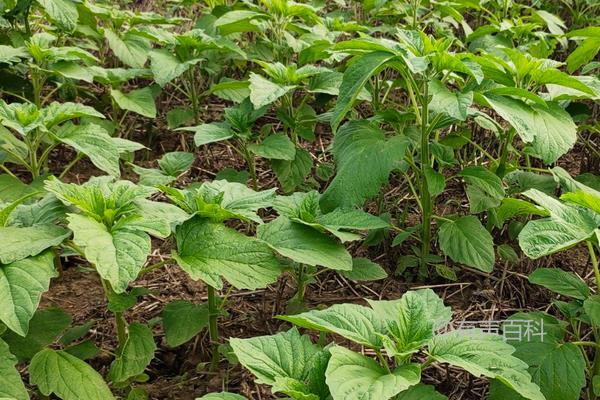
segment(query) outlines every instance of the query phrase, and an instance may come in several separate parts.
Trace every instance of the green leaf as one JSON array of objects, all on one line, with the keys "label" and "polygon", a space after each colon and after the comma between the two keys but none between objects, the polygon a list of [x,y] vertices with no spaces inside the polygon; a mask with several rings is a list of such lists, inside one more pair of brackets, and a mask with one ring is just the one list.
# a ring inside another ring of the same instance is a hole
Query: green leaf
[{"label": "green leaf", "polygon": [[188,219],[189,215],[184,211],[175,205],[143,199],[139,199],[134,202],[140,212],[141,216],[130,222],[130,226],[144,231],[154,236],[162,238],[167,238],[174,231],[174,227]]},{"label": "green leaf", "polygon": [[378,264],[373,262],[366,258],[353,258],[352,271],[339,271],[340,274],[349,279],[356,281],[372,281],[384,279],[388,276],[387,272]]},{"label": "green leaf", "polygon": [[566,249],[591,237],[600,224],[600,215],[596,214],[590,210],[562,203],[558,200],[535,189],[531,189],[522,193],[550,212],[550,217],[531,221],[519,232],[519,244],[524,253],[529,257],[535,259]]},{"label": "green leaf", "polygon": [[556,103],[547,101],[547,108],[535,104],[529,105],[521,101],[506,97],[489,94],[485,96],[486,100],[497,113],[511,124],[525,143],[531,143],[534,154],[546,163],[553,163],[572,148],[577,139],[577,128],[569,114]]},{"label": "green leaf", "polygon": [[596,327],[600,327],[600,296],[594,295],[584,300],[584,309],[587,315],[590,319],[592,326]]},{"label": "green leaf", "polygon": [[197,126],[191,127],[178,128],[177,130],[182,130],[194,132],[194,141],[197,146],[201,146],[207,144],[221,141],[229,139],[233,137],[234,135],[233,131],[226,125],[211,123],[213,124],[202,124]]},{"label": "green leaf", "polygon": [[114,397],[99,373],[83,361],[63,351],[44,349],[34,356],[31,362],[29,369],[31,384],[36,385],[42,394],[48,396],[52,393],[64,400],[114,400]]},{"label": "green leaf", "polygon": [[[526,329],[524,325],[530,321],[536,334],[526,338],[524,333],[520,339],[517,334],[512,338],[508,337],[509,343],[517,349],[514,355],[528,363],[533,382],[539,385],[542,392],[547,400],[578,400],[582,389],[586,383],[585,373],[586,365],[582,352],[577,346],[571,343],[561,343],[565,333],[564,323],[547,314],[539,312],[526,313],[520,312],[509,317],[503,325],[520,326]],[[502,393],[507,390],[500,389],[494,381],[491,386],[491,399],[502,400],[508,398],[522,397],[514,394]],[[511,328],[516,332],[516,328]]]},{"label": "green leaf", "polygon": [[352,270],[352,259],[350,255],[343,246],[327,236],[316,231],[307,226],[292,221],[286,217],[281,216],[270,223],[258,226],[257,231],[257,237],[263,241],[280,254],[293,260],[299,263],[314,266],[318,265],[335,270]]},{"label": "green leaf", "polygon": [[420,383],[399,394],[397,397],[397,400],[448,400],[448,398],[435,390],[433,386],[422,384]]},{"label": "green leaf", "polygon": [[123,110],[130,111],[149,118],[156,118],[156,107],[151,87],[143,87],[145,88],[136,89],[126,93],[124,93],[116,89],[111,89],[111,96],[118,106]]},{"label": "green leaf", "polygon": [[30,398],[28,393],[21,379],[20,373],[16,368],[17,360],[15,356],[10,353],[8,345],[0,339],[0,398],[5,398],[13,400],[29,400]]},{"label": "green leaf", "polygon": [[388,62],[396,57],[393,53],[382,51],[374,51],[363,56],[351,64],[345,72],[339,90],[339,96],[332,114],[330,122],[333,131],[335,132],[343,119],[353,105],[367,81]]},{"label": "green leaf", "polygon": [[[321,198],[321,206],[324,211],[330,211],[338,207],[345,208],[351,208],[355,206],[362,206],[366,200],[376,195],[382,186],[387,183],[389,174],[401,161],[408,145],[408,141],[405,136],[395,136],[387,140],[384,132],[366,121],[351,121],[343,126],[335,135],[332,147],[332,151],[336,164],[337,172],[335,177]],[[368,166],[370,168],[356,168],[357,165]]]},{"label": "green leaf", "polygon": [[531,377],[527,371],[528,365],[513,355],[515,348],[504,342],[501,336],[484,333],[475,329],[472,330],[459,330],[435,336],[431,340],[428,347],[430,356],[435,360],[442,363],[447,363],[464,369],[476,377],[483,376],[493,379],[497,379],[527,399],[534,400],[545,400],[538,386],[531,382]]},{"label": "green leaf", "polygon": [[292,323],[300,327],[330,333],[334,333],[359,344],[372,348],[379,349],[382,345],[380,334],[385,333],[385,327],[371,308],[355,304],[336,304],[324,310],[314,310],[295,315],[278,316],[278,318]]},{"label": "green leaf", "polygon": [[142,374],[153,358],[157,347],[154,341],[151,329],[145,325],[138,323],[133,323],[128,326],[128,335],[125,342],[118,351],[115,359],[111,365],[109,376],[113,382],[123,382],[132,377]]},{"label": "green leaf", "polygon": [[7,264],[20,260],[30,256],[34,256],[51,247],[57,246],[71,234],[68,230],[58,226],[50,224],[35,225],[37,226],[25,227],[10,226],[8,227],[0,227],[0,243],[3,243],[0,247],[0,263]]},{"label": "green leaf", "polygon": [[175,177],[180,175],[191,167],[195,159],[195,155],[192,153],[179,151],[165,153],[158,161],[160,169],[168,175]]},{"label": "green leaf", "polygon": [[419,365],[413,364],[403,365],[389,372],[372,359],[342,347],[334,346],[329,350],[332,355],[326,371],[326,380],[334,399],[357,400],[389,400],[398,394],[419,383],[421,377]]},{"label": "green leaf", "polygon": [[443,113],[454,119],[462,121],[466,120],[468,107],[469,108],[473,101],[473,92],[462,93],[450,91],[443,83],[438,80],[433,80],[429,82],[429,92],[432,96],[429,104],[429,108],[433,113],[438,114]]},{"label": "green leaf", "polygon": [[272,103],[296,87],[293,86],[280,85],[272,82],[257,74],[252,72],[249,78],[250,99],[255,109],[257,109]]},{"label": "green leaf", "polygon": [[274,159],[291,161],[295,159],[296,153],[296,149],[294,145],[287,135],[282,133],[270,135],[259,144],[252,144],[247,147],[253,153],[261,157],[269,159]]},{"label": "green leaf", "polygon": [[451,312],[449,307],[445,307],[442,300],[430,289],[406,292],[399,300],[383,301],[368,300],[369,304],[373,309],[381,321],[385,322],[387,333],[394,338],[394,349],[387,349],[395,354],[388,354],[392,357],[398,355],[406,356],[417,351],[432,337],[434,330],[446,325],[451,320]]},{"label": "green leaf", "polygon": [[104,119],[104,115],[96,110],[92,107],[84,105],[80,103],[66,102],[67,103],[52,102],[51,104],[40,111],[44,125],[49,129],[72,119],[86,117],[94,117]]},{"label": "green leaf", "polygon": [[31,257],[5,265],[0,265],[0,320],[10,329],[22,336],[26,336],[29,328],[29,322],[38,306],[42,295],[49,287],[50,279],[58,275],[54,267],[54,255],[50,250],[35,257]]},{"label": "green leaf", "polygon": [[230,338],[230,344],[240,363],[257,377],[256,383],[274,385],[277,378],[291,378],[303,382],[309,379],[311,371],[323,352],[320,347],[312,343],[309,337],[305,335],[300,335],[298,329],[294,328],[286,332],[282,332],[269,336],[259,336],[248,339]]},{"label": "green leaf", "polygon": [[303,184],[307,176],[311,171],[313,164],[312,155],[307,150],[296,148],[295,158],[292,161],[272,159],[271,164],[273,170],[277,176],[277,178],[281,185],[284,192],[290,192],[302,184]]},{"label": "green leaf", "polygon": [[142,231],[129,229],[125,226],[117,226],[109,231],[105,225],[91,218],[76,214],[68,214],[69,227],[74,233],[73,242],[82,249],[87,260],[95,266],[97,271],[101,277],[109,282],[115,292],[120,293],[124,292],[130,282],[135,280],[145,261],[151,249],[150,237]]},{"label": "green leaf", "polygon": [[240,395],[226,392],[221,392],[219,393],[212,393],[208,394],[196,399],[197,400],[247,400],[246,398]]},{"label": "green leaf", "polygon": [[470,203],[470,212],[474,214],[499,206],[504,198],[505,194],[501,179],[495,174],[483,167],[479,166],[471,166],[463,169],[458,175],[462,177],[467,184],[466,192]]},{"label": "green leaf", "polygon": [[149,57],[151,62],[151,69],[156,83],[158,83],[162,88],[188,70],[188,69],[202,60],[201,57],[186,61],[181,61],[176,57],[165,50],[154,50],[149,53]]},{"label": "green leaf", "polygon": [[483,226],[477,217],[473,216],[465,216],[451,222],[446,222],[439,228],[438,239],[441,250],[455,262],[461,263],[485,272],[491,272],[495,262],[494,244],[493,239],[490,234]]},{"label": "green leaf", "polygon": [[252,289],[264,287],[276,281],[281,271],[280,265],[270,249],[266,244],[238,232],[219,223],[215,223],[199,217],[194,217],[176,229],[177,252],[174,256],[180,266],[195,280],[200,279],[206,283],[218,289],[222,288],[221,276],[237,288]]},{"label": "green leaf", "polygon": [[71,316],[62,310],[54,308],[37,310],[29,323],[29,329],[27,335],[23,337],[13,332],[4,333],[2,339],[9,345],[11,352],[21,361],[29,360],[41,350],[56,341],[59,335],[65,331],[71,323]]},{"label": "green leaf", "polygon": [[36,0],[41,5],[45,12],[50,18],[58,26],[67,31],[72,31],[76,28],[79,16],[77,9],[76,3],[69,0]]},{"label": "green leaf", "polygon": [[122,37],[108,28],[104,28],[104,33],[109,45],[115,56],[125,64],[134,68],[143,68],[150,51],[150,46],[147,41],[140,36],[130,34],[126,34]]},{"label": "green leaf", "polygon": [[566,59],[568,72],[572,73],[578,69],[583,65],[592,60],[597,54],[600,50],[600,44],[599,37],[590,37],[586,39],[581,43],[578,46]]},{"label": "green leaf", "polygon": [[442,193],[446,185],[445,179],[444,175],[436,171],[428,165],[426,165],[423,172],[426,180],[429,192],[431,196],[436,196]]},{"label": "green leaf", "polygon": [[590,296],[590,292],[586,283],[580,278],[571,273],[562,270],[557,268],[539,268],[529,275],[528,279],[530,283],[542,286],[556,293],[577,299],[584,300]]},{"label": "green leaf", "polygon": [[55,134],[58,140],[74,148],[79,152],[88,156],[95,166],[113,176],[120,176],[119,159],[119,150],[106,130],[100,126],[95,124],[78,125],[70,124],[65,124]]},{"label": "green leaf", "polygon": [[162,318],[165,334],[167,344],[171,347],[176,347],[187,342],[197,335],[208,323],[208,309],[207,304],[197,305],[187,301],[177,300],[167,304],[163,310],[162,314]]}]

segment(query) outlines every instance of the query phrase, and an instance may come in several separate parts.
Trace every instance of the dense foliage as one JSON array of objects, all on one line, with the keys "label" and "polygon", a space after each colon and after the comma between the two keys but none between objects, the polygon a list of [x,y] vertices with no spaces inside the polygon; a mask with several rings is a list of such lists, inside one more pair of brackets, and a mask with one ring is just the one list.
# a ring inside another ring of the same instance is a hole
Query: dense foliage
[{"label": "dense foliage", "polygon": [[[498,0],[230,1],[158,0],[139,3],[80,0],[3,0],[0,21],[0,399],[156,399],[143,385],[154,378],[146,372],[162,347],[174,348],[206,338],[212,359],[200,361],[194,373],[206,381],[221,377],[222,393],[197,392],[198,400],[245,400],[228,385],[224,366],[240,364],[276,397],[303,400],[442,400],[450,394],[423,379],[426,369],[453,367],[490,382],[487,399],[586,400],[600,398],[600,149],[598,113],[600,94],[600,3],[594,0],[528,1]],[[543,287],[559,297],[542,309],[515,309],[495,334],[478,329],[448,330],[453,321],[453,310],[431,289],[408,290],[394,299],[373,298],[308,309],[306,289],[328,273],[356,283],[397,279],[426,284],[458,280],[465,271],[471,279],[488,278],[499,270],[526,278],[527,287]],[[266,336],[225,338],[219,332],[232,295],[272,286],[285,276],[296,283],[278,332]],[[60,280],[66,267],[96,276],[114,326],[112,348],[100,347],[88,335],[97,321],[76,321],[63,309],[39,306],[54,280]],[[139,298],[152,294],[137,281],[148,274],[160,274],[164,265],[175,265],[206,288],[206,302],[177,299],[165,304],[159,318],[139,320],[131,316]],[[574,249],[585,254],[580,271],[550,266],[516,270],[522,259],[551,259]],[[543,323],[546,334],[525,342],[498,335],[515,322]],[[227,150],[229,166],[202,177],[193,171],[218,148]],[[375,262],[394,248],[400,250],[393,267]]]}]

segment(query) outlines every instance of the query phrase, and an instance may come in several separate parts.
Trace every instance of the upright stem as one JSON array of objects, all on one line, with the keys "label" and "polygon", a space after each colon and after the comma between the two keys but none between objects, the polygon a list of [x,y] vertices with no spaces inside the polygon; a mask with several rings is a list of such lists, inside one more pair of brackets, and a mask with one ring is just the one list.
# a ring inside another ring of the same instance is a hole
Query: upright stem
[{"label": "upright stem", "polygon": [[297,298],[299,302],[304,303],[304,301],[306,286],[305,268],[304,264],[298,264],[297,283],[297,291],[296,298]]},{"label": "upright stem", "polygon": [[500,158],[498,166],[496,170],[496,175],[502,179],[506,173],[506,165],[508,157],[508,150],[514,136],[515,131],[512,127],[507,133],[505,140],[502,145]]},{"label": "upright stem", "polygon": [[[127,339],[127,323],[124,317],[123,312],[114,312],[115,325],[116,327],[118,341],[120,346],[124,345]],[[102,279],[101,281],[106,297],[109,298],[115,294],[108,281]]]},{"label": "upright stem", "polygon": [[217,295],[213,286],[208,285],[208,295],[209,329],[209,333],[211,345],[212,358],[210,370],[214,371],[217,369],[219,362],[218,343],[219,339],[218,327],[217,323],[219,312],[217,304]]},{"label": "upright stem", "polygon": [[[598,348],[600,345],[600,336],[597,327],[593,327],[594,333],[596,340],[597,345],[594,351],[594,358],[592,370],[590,375],[590,379],[597,375],[600,375],[600,352]],[[598,259],[595,253],[593,245],[591,241],[586,241],[586,243],[592,264],[594,272],[596,283],[597,288],[600,289],[600,273]],[[598,397],[590,389],[590,399],[597,399]]]},{"label": "upright stem", "polygon": [[421,174],[421,187],[420,200],[422,211],[422,221],[421,268],[426,268],[426,258],[430,251],[431,229],[431,210],[432,212],[431,197],[426,180],[424,176],[425,167],[429,165],[430,161],[428,124],[428,86],[425,82],[423,91],[424,91],[422,102],[421,118],[420,122],[421,126],[421,158],[420,162]]}]

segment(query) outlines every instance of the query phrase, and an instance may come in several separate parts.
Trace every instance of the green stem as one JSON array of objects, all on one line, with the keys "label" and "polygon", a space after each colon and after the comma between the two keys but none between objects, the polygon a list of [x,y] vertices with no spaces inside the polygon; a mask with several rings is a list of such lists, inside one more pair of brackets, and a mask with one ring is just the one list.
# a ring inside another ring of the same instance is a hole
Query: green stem
[{"label": "green stem", "polygon": [[421,265],[422,269],[426,268],[426,258],[430,251],[431,229],[431,216],[432,210],[431,197],[424,174],[425,169],[430,163],[429,141],[428,124],[428,85],[424,84],[424,93],[423,97],[420,123],[421,125],[421,158],[420,162],[421,174],[421,187],[420,200],[422,211],[422,222]]},{"label": "green stem", "polygon": [[501,149],[501,154],[498,166],[496,170],[496,175],[502,179],[506,173],[506,165],[508,157],[508,150],[514,136],[515,129],[511,128],[508,132],[504,142]]},{"label": "green stem", "polygon": [[[124,317],[123,312],[114,312],[115,326],[116,328],[118,341],[120,346],[124,345],[127,339],[127,323]],[[106,297],[109,298],[115,294],[109,282],[103,279],[101,281]]]},{"label": "green stem", "polygon": [[[586,241],[586,243],[592,264],[594,272],[596,283],[597,288],[600,288],[600,276],[599,265],[598,261],[593,245],[591,241]],[[590,376],[592,378],[597,375],[600,375],[600,352],[597,348],[595,351],[593,364]],[[594,333],[596,341],[596,347],[600,347],[600,335],[598,335],[597,329],[594,329]],[[591,390],[590,393],[590,399],[595,399],[599,396],[595,396]]]},{"label": "green stem", "polygon": [[217,295],[214,287],[207,285],[208,302],[209,324],[209,333],[211,345],[211,349],[212,355],[210,371],[215,371],[218,367],[219,361],[218,343],[219,341],[218,324],[217,325],[218,320],[219,310],[217,304]]}]

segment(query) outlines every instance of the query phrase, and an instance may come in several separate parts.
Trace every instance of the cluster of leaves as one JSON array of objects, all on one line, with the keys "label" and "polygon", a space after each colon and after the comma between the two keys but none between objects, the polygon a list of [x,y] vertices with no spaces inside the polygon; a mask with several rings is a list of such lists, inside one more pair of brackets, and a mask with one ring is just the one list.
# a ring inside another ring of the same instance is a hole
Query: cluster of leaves
[{"label": "cluster of leaves", "polygon": [[[274,392],[299,400],[444,399],[433,387],[421,383],[421,371],[434,363],[450,364],[491,381],[490,399],[577,400],[586,386],[588,400],[600,396],[600,300],[583,279],[560,269],[537,269],[528,280],[569,299],[552,302],[560,317],[540,312],[516,313],[509,320],[543,321],[550,334],[532,343],[512,342],[479,331],[440,333],[451,319],[451,312],[431,290],[409,291],[396,301],[370,300],[369,305],[343,304],[306,312],[305,289],[325,269],[357,282],[386,279],[388,271],[368,258],[354,257],[349,247],[388,245],[401,249],[395,274],[402,277],[455,279],[460,265],[483,274],[492,273],[498,257],[512,265],[520,258],[510,241],[516,241],[524,255],[533,260],[585,244],[599,287],[600,187],[598,175],[584,174],[574,178],[555,164],[578,144],[593,159],[600,159],[593,103],[600,99],[598,3],[584,0],[564,1],[567,12],[549,0],[531,6],[507,0],[446,2],[432,1],[297,2],[290,0],[223,2],[167,1],[168,10],[137,12],[110,2],[67,0],[0,0],[0,170],[0,398],[24,400],[36,395],[72,399],[149,398],[139,384],[151,379],[145,372],[156,354],[154,327],[160,324],[168,347],[182,346],[206,329],[212,346],[212,370],[216,372],[223,354],[236,359]],[[98,276],[115,326],[118,343],[105,378],[85,362],[102,352],[88,336],[95,320],[72,326],[71,317],[59,308],[37,309],[66,258]],[[281,320],[322,333],[318,344],[295,329],[269,336],[221,341],[218,324],[232,290],[265,288],[285,273],[296,279],[297,292]],[[135,284],[138,278],[167,264],[178,265],[190,278],[205,283],[208,300],[202,304],[178,299],[166,305],[160,317],[147,323],[129,322],[126,314],[148,290]],[[203,149],[225,145],[244,161],[245,170],[220,170],[213,181],[194,182],[192,143]],[[134,154],[155,145],[155,126],[166,126],[169,141],[181,141],[183,151],[167,152],[151,167]],[[85,157],[101,173],[82,184],[67,183],[74,169]],[[325,345],[325,334],[334,334],[363,347],[363,354],[338,344]],[[156,241],[172,247],[171,255],[149,263]],[[278,186],[266,189],[257,166],[268,166]],[[212,119],[205,110],[216,99],[226,103],[221,117]],[[391,184],[404,195],[390,207],[383,190]],[[219,393],[201,399],[244,399],[239,394]],[[23,383],[16,364],[28,365],[29,385]],[[452,197],[446,187],[463,188],[464,199]],[[138,175],[137,183],[120,179],[124,171]]]}]

